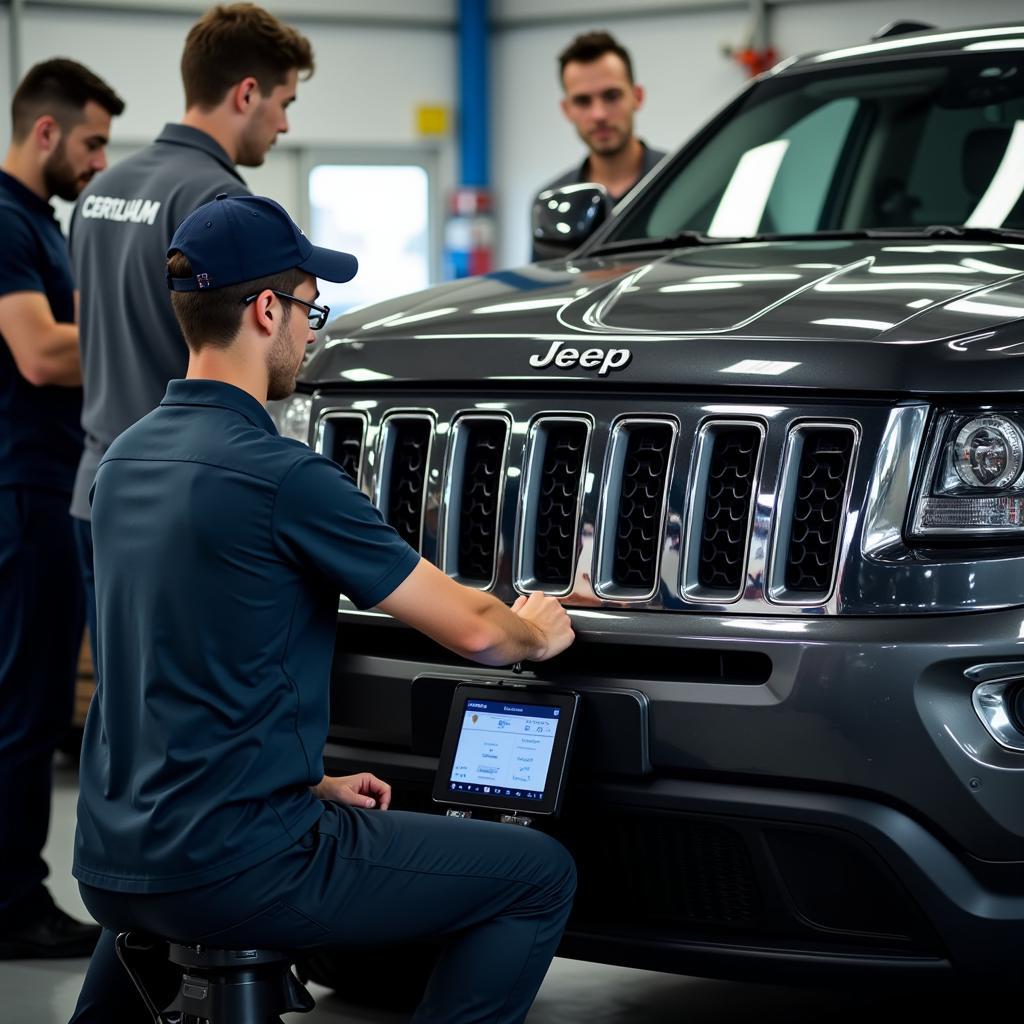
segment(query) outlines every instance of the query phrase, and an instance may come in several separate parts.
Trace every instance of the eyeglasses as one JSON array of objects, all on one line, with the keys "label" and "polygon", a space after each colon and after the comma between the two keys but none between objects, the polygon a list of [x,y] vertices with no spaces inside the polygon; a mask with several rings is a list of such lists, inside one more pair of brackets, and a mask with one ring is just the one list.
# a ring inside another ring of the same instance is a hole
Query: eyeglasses
[{"label": "eyeglasses", "polygon": [[[307,317],[310,328],[316,331],[322,329],[327,322],[330,312],[330,307],[325,305],[319,305],[302,299],[294,295],[271,289],[272,293],[282,299],[287,299],[307,307]],[[243,304],[248,305],[255,301],[262,292],[257,292],[243,299]]]}]

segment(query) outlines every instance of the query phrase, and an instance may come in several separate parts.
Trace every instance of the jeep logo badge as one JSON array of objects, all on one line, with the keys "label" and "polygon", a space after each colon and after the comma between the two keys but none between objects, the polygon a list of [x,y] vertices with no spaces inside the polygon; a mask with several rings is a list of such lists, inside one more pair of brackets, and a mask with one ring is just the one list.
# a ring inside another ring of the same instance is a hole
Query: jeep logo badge
[{"label": "jeep logo badge", "polygon": [[555,341],[543,356],[533,355],[529,358],[530,367],[543,368],[553,365],[561,369],[566,369],[576,366],[586,369],[597,369],[597,375],[603,377],[613,370],[619,370],[628,365],[633,355],[629,349],[611,349],[591,348],[581,351],[574,348],[563,348],[563,342]]}]

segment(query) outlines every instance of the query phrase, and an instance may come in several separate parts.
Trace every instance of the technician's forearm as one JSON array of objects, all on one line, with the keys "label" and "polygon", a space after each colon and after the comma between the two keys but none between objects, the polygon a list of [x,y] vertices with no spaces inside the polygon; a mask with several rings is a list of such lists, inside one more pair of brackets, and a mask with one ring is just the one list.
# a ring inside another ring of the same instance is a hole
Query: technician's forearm
[{"label": "technician's forearm", "polygon": [[544,649],[544,637],[530,622],[511,612],[507,606],[491,595],[480,595],[488,601],[479,614],[480,629],[469,648],[461,653],[470,659],[489,666],[507,665],[523,660],[537,658]]}]

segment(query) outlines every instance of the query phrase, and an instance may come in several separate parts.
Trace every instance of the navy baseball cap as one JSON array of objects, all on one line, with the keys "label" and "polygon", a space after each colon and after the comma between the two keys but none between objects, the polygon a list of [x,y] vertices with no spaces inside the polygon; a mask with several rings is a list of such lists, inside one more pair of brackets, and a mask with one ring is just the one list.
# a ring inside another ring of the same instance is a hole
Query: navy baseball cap
[{"label": "navy baseball cap", "polygon": [[312,245],[280,204],[268,197],[220,194],[214,200],[199,207],[184,220],[174,233],[168,252],[180,251],[190,261],[194,274],[186,278],[167,278],[168,287],[174,291],[192,291],[221,288],[273,275],[296,267],[318,278],[340,283],[350,280],[357,273],[358,263],[352,254]]}]

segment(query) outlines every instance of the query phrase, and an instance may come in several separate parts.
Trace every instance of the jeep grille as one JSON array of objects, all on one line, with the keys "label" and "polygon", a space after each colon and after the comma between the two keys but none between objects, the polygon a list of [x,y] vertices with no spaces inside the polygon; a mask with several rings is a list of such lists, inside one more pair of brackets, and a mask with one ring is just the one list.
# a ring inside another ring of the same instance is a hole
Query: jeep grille
[{"label": "jeep grille", "polygon": [[675,434],[675,424],[663,420],[629,419],[620,421],[614,428],[605,484],[605,510],[601,554],[600,587],[604,593],[620,597],[649,597],[656,587],[662,545],[667,484],[671,469]]},{"label": "jeep grille", "polygon": [[446,510],[445,570],[462,582],[485,588],[490,587],[495,578],[499,531],[499,513],[504,481],[503,475],[509,423],[503,417],[465,416],[456,421],[448,476],[450,488]]},{"label": "jeep grille", "polygon": [[585,463],[590,426],[589,421],[579,418],[551,416],[540,419],[533,424],[530,433],[521,513],[520,559],[518,577],[523,590],[539,589],[554,593],[568,593],[574,575]]},{"label": "jeep grille", "polygon": [[357,484],[361,483],[360,469],[366,428],[366,417],[357,413],[339,413],[329,412],[320,418],[317,429],[316,450],[330,458],[340,466]]},{"label": "jeep grille", "polygon": [[781,600],[825,600],[831,592],[837,563],[837,547],[841,534],[856,438],[856,428],[845,425],[805,424],[796,428],[790,435],[787,460],[788,478],[783,482],[778,535],[776,539],[772,596]]},{"label": "jeep grille", "polygon": [[560,395],[555,401],[531,395],[483,402],[453,393],[369,398],[364,392],[351,398],[319,395],[318,445],[353,472],[363,469],[363,486],[404,539],[454,579],[512,601],[518,593],[540,590],[561,596],[569,607],[789,614],[836,611],[859,595],[842,595],[840,567],[860,553],[853,548],[871,467],[856,469],[863,434],[878,451],[891,413],[885,406],[851,406],[842,418],[823,419],[813,406],[698,402],[681,396],[645,401],[643,409],[627,411],[632,398]]},{"label": "jeep grille", "polygon": [[399,413],[388,417],[384,422],[381,446],[382,454],[378,503],[386,519],[406,542],[418,551],[422,551],[422,533],[426,486],[426,476],[430,446],[433,433],[433,421],[429,416]]}]

